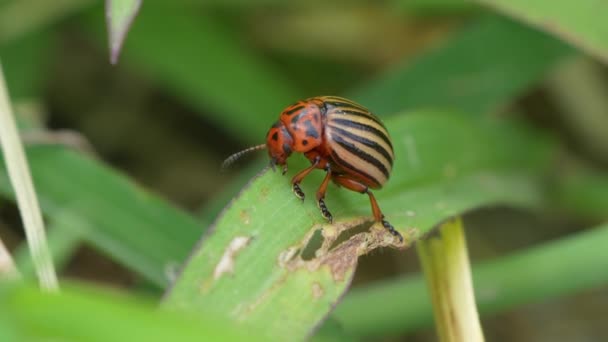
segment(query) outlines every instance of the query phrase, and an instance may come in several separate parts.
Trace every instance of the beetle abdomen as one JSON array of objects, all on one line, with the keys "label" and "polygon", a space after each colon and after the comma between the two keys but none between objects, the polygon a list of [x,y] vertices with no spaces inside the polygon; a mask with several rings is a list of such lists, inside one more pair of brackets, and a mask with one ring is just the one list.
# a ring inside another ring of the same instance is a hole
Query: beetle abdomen
[{"label": "beetle abdomen", "polygon": [[326,107],[326,122],[325,133],[326,139],[333,163],[342,168],[349,174],[357,178],[371,188],[380,188],[389,178],[392,168],[394,157],[393,147],[387,130],[378,118],[361,105],[343,98],[326,96],[321,98],[324,102]]}]

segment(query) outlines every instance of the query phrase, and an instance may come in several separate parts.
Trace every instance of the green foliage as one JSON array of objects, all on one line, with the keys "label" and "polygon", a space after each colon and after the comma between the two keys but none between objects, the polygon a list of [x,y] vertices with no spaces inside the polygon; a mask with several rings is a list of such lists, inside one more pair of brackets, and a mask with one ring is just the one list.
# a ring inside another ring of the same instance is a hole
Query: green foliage
[{"label": "green foliage", "polygon": [[[27,152],[37,193],[50,228],[49,241],[57,266],[67,265],[83,241],[159,289],[167,288],[180,265],[186,264],[158,308],[159,297],[142,304],[133,290],[118,296],[84,286],[68,286],[59,296],[50,296],[23,285],[1,288],[0,340],[23,337],[88,340],[147,339],[218,340],[252,338],[342,340],[410,332],[433,323],[430,305],[421,276],[397,277],[353,290],[339,303],[352,281],[359,256],[382,247],[406,248],[445,219],[481,207],[499,205],[544,211],[587,221],[605,221],[608,177],[600,164],[593,170],[576,149],[576,173],[563,156],[567,133],[556,131],[548,137],[549,119],[536,120],[534,126],[509,112],[553,115],[553,108],[538,105],[547,99],[534,92],[533,101],[518,101],[542,85],[563,60],[580,52],[561,41],[606,60],[606,26],[601,11],[592,11],[592,0],[575,5],[564,2],[478,1],[513,17],[508,19],[483,12],[477,5],[448,0],[393,2],[400,14],[425,13],[417,20],[436,21],[454,19],[463,25],[431,42],[432,47],[396,62],[361,65],[349,60],[321,61],[264,45],[254,23],[294,12],[311,13],[308,2],[290,4],[269,0],[262,3],[210,1],[202,5],[182,0],[173,3],[145,1],[128,35],[117,73],[132,73],[153,90],[141,97],[156,98],[158,93],[196,112],[204,123],[228,136],[214,145],[263,142],[265,132],[283,107],[297,99],[320,94],[307,94],[304,86],[331,80],[337,91],[360,102],[383,117],[395,143],[396,163],[388,185],[375,193],[386,216],[407,239],[401,247],[382,228],[371,224],[368,197],[330,186],[326,203],[337,221],[332,225],[325,223],[313,201],[322,172],[315,172],[302,183],[308,198],[301,204],[289,190],[289,178],[307,164],[300,155],[290,159],[290,171],[286,176],[262,170],[261,162],[248,167],[228,189],[209,198],[200,220],[151,193],[97,158],[64,146],[29,146]],[[58,74],[85,72],[94,66],[65,66],[58,47],[67,47],[74,56],[87,46],[107,56],[102,2],[72,0],[33,6],[34,1],[0,1],[0,48],[14,102],[32,99],[44,104]],[[495,313],[548,298],[556,298],[605,284],[605,224],[593,230],[554,242],[546,242],[472,268],[481,313]],[[0,192],[6,202],[14,199],[4,164],[0,162]],[[32,270],[19,251],[17,261],[26,278]],[[144,124],[132,132],[134,145],[147,130]],[[254,173],[259,173],[235,198],[234,193]],[[224,184],[221,176],[205,175],[210,183]],[[293,57],[293,64],[283,65],[279,61]],[[350,73],[348,80],[340,80],[339,74]],[[96,79],[83,87],[97,87]],[[566,115],[576,115],[575,104]],[[233,197],[225,211],[216,214]]]},{"label": "green foliage", "polygon": [[404,61],[404,66],[390,69],[380,78],[361,86],[352,93],[353,97],[381,114],[394,114],[403,109],[416,108],[445,108],[456,109],[472,114],[487,113],[498,109],[508,103],[531,87],[564,57],[572,52],[566,45],[542,33],[529,30],[514,22],[498,17],[487,17],[462,30],[444,45],[421,56],[414,61]]},{"label": "green foliage", "polygon": [[[337,220],[333,226],[325,224],[313,200],[309,198],[302,203],[289,190],[286,178],[277,173],[265,172],[258,176],[226,209],[191,257],[166,299],[165,304],[195,311],[220,314],[260,327],[271,336],[305,338],[338,300],[349,284],[359,255],[368,253],[376,248],[397,243],[383,228],[373,227],[369,233],[360,234],[347,244],[331,248],[341,232],[369,220],[370,211],[368,198],[351,192],[330,190],[325,201]],[[545,142],[525,133],[524,129],[501,122],[481,123],[466,116],[453,113],[429,112],[413,112],[394,117],[386,121],[393,135],[402,138],[394,141],[395,155],[411,157],[396,159],[392,185],[376,194],[385,214],[405,238],[408,246],[439,222],[452,215],[483,205],[499,203],[531,207],[542,204],[542,196],[534,180],[542,171],[547,150]],[[316,231],[322,229],[323,241],[313,260],[307,260],[305,252]],[[319,173],[308,177],[302,186],[305,193],[313,194],[320,181]],[[529,148],[523,153],[518,143]],[[517,143],[506,143],[515,136]],[[287,175],[295,175],[296,168]]]},{"label": "green foliage", "polygon": [[519,0],[476,0],[479,2],[524,22],[533,25],[551,33],[591,54],[608,62],[608,23],[604,20],[606,11],[606,3],[593,0],[573,1],[563,1],[557,2],[550,0],[533,1]]},{"label": "green foliage", "polygon": [[[608,280],[608,275],[602,271],[608,267],[604,247],[608,241],[608,225],[604,224],[579,234],[543,244],[475,265],[472,270],[478,308],[482,314],[492,314],[513,309],[521,305],[536,303],[565,296],[576,292],[603,286]],[[432,310],[424,279],[421,275],[412,275],[405,278],[388,280],[352,290],[333,314],[333,319],[349,333],[356,336],[376,336],[380,334],[388,335],[414,331],[432,324]]]},{"label": "green foliage", "polygon": [[[174,208],[98,162],[63,147],[53,146],[39,146],[28,149],[28,156],[33,176],[43,210],[53,220],[61,220],[63,229],[69,229],[79,234],[87,241],[116,258],[126,265],[160,286],[167,286],[167,272],[176,268],[185,257],[202,231],[202,229],[192,217]],[[9,195],[10,189],[6,172],[3,167],[0,171],[0,190]]]},{"label": "green foliage", "polygon": [[30,286],[5,284],[0,290],[0,301],[4,310],[0,317],[0,326],[10,327],[11,337],[19,340],[40,341],[52,339],[61,339],[71,341],[98,341],[137,340],[156,341],[249,340],[256,341],[260,340],[253,331],[245,332],[236,330],[231,322],[212,317],[197,317],[158,310],[153,301],[137,298],[123,294],[75,284],[67,284],[60,294],[43,293]]}]

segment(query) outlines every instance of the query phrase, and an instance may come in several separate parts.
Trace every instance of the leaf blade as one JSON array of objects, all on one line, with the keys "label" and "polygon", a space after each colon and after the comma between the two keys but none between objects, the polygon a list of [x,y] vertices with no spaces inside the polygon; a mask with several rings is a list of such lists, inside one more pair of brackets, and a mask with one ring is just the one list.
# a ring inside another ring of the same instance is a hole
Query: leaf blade
[{"label": "leaf blade", "polygon": [[[313,200],[306,200],[303,205],[288,190],[287,180],[276,173],[265,172],[255,179],[231,204],[195,250],[179,278],[166,296],[165,305],[200,312],[209,312],[230,317],[246,324],[254,324],[275,338],[286,337],[304,338],[327,314],[349,285],[358,256],[378,247],[397,242],[384,230],[375,226],[369,232],[359,234],[332,249],[322,250],[325,244],[331,245],[341,229],[365,222],[370,214],[367,197],[330,188],[326,200],[336,222],[333,226],[324,223]],[[392,118],[385,122],[394,136],[415,135],[419,155],[425,158],[420,171],[406,172],[414,166],[406,157],[406,145],[400,141],[395,143],[396,160],[393,180],[377,196],[387,217],[404,236],[409,243],[447,217],[481,205],[501,203],[530,207],[542,203],[542,192],[533,175],[546,164],[540,156],[548,154],[546,144],[533,135],[503,123],[486,125],[461,114],[434,112],[418,112]],[[324,241],[313,260],[304,260],[298,254],[317,230],[321,230]],[[320,174],[312,175],[303,184],[304,192],[313,193],[320,181]],[[232,242],[241,236],[249,239],[247,246],[235,253],[228,253]],[[519,131],[522,144],[528,146],[526,153],[516,144],[506,144]],[[224,262],[227,255],[231,266],[230,271],[218,275],[217,270]],[[445,173],[445,163],[452,163],[458,171]]]}]

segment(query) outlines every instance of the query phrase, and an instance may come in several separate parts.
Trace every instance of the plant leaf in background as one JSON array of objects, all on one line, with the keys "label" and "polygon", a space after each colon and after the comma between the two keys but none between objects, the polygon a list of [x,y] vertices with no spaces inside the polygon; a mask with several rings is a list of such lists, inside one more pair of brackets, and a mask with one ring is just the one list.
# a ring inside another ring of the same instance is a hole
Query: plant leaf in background
[{"label": "plant leaf in background", "polygon": [[[178,266],[185,258],[188,252],[203,231],[194,218],[145,191],[121,175],[100,163],[66,148],[55,146],[36,146],[28,149],[28,157],[44,213],[52,218],[57,217],[65,229],[72,229],[85,240],[161,287],[167,286],[168,281],[167,271]],[[0,191],[7,196],[12,196],[5,168],[0,168]]]},{"label": "plant leaf in background", "polygon": [[553,38],[540,32],[531,30],[514,21],[499,17],[490,16],[476,22],[457,33],[445,44],[411,61],[404,61],[403,65],[387,71],[378,79],[358,87],[349,93],[351,97],[382,115],[394,114],[405,109],[428,108],[447,108],[473,114],[483,114],[495,111],[522,94],[545,76],[556,63],[574,52],[568,46]]},{"label": "plant leaf in background", "polygon": [[533,25],[558,37],[608,63],[608,23],[605,19],[608,11],[608,3],[604,1],[591,0],[565,1],[540,0],[535,1],[517,0],[475,0],[478,2],[514,18]]},{"label": "plant leaf in background", "polygon": [[119,55],[129,29],[142,4],[142,0],[106,0],[106,15],[110,53],[110,62],[115,65],[118,61]]},{"label": "plant leaf in background", "polygon": [[[334,225],[325,224],[312,200],[305,200],[303,205],[291,192],[287,177],[282,177],[279,173],[265,172],[257,178],[236,198],[215,223],[215,227],[195,250],[184,270],[166,297],[165,305],[195,311],[229,316],[245,324],[253,324],[275,338],[303,339],[320,323],[348,287],[359,256],[379,247],[394,244],[392,236],[376,226],[340,244],[336,242],[342,231],[366,222],[371,215],[367,196],[330,187],[326,201],[336,220]],[[523,127],[505,122],[482,123],[466,115],[437,112],[413,112],[386,120],[394,140],[396,160],[391,180],[383,190],[376,194],[387,217],[404,236],[409,244],[444,219],[475,207],[499,203],[528,207],[538,206],[542,201],[541,190],[534,181],[546,164],[548,147],[545,140],[528,132]],[[320,183],[320,173],[313,173],[303,184],[304,192],[312,194]],[[292,174],[298,169],[291,164]]]},{"label": "plant leaf in background", "polygon": [[96,2],[95,0],[67,0],[43,2],[36,0],[9,0],[0,2],[0,45],[18,39],[24,35],[41,29],[81,10],[88,7]]}]

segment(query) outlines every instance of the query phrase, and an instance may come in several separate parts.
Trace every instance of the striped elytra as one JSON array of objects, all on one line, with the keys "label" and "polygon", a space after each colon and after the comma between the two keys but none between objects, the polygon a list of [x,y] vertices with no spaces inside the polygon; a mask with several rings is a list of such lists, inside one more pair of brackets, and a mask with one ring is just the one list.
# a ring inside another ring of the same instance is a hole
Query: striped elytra
[{"label": "striped elytra", "polygon": [[245,153],[264,148],[268,149],[271,167],[278,165],[283,167],[283,173],[287,172],[287,160],[293,152],[303,153],[312,164],[298,173],[291,179],[292,189],[297,197],[303,200],[305,196],[299,184],[313,169],[322,169],[327,173],[316,194],[317,203],[323,216],[332,223],[333,218],[324,201],[326,190],[330,180],[341,187],[368,195],[375,220],[381,223],[389,232],[403,241],[402,237],[384,217],[370,189],[379,189],[385,184],[390,175],[395,157],[389,133],[381,121],[365,107],[350,100],[334,96],[319,96],[297,102],[283,110],[278,121],[273,124],[267,133],[266,144],[253,147],[232,155],[224,162],[224,166],[229,165]]}]

